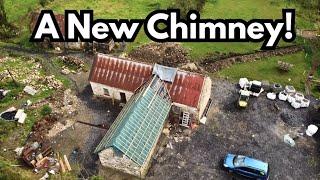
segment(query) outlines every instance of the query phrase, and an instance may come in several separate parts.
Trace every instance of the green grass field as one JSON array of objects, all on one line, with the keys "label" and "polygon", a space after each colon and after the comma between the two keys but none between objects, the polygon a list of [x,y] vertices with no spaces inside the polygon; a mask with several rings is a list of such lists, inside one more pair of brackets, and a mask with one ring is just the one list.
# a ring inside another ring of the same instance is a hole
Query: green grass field
[{"label": "green grass field", "polygon": [[[304,91],[304,82],[306,78],[308,71],[309,64],[305,58],[305,54],[302,52],[298,53],[281,57],[274,57],[268,58],[253,62],[238,64],[234,65],[219,72],[218,75],[227,78],[229,78],[235,81],[239,81],[239,78],[246,77],[251,80],[255,79],[256,80],[267,80],[271,83],[275,83],[275,82],[279,83],[283,85],[292,85],[300,91]],[[293,64],[294,66],[291,71],[287,72],[282,72],[277,68],[277,64],[278,60],[279,60]]]},{"label": "green grass field", "polygon": [[[302,28],[311,29],[315,28],[311,18],[304,13],[306,11],[291,3],[286,0],[277,1],[273,0],[208,0],[201,14],[202,18],[222,19],[229,18],[241,18],[247,20],[255,18],[281,18],[282,8],[296,8],[297,12],[297,27]],[[69,1],[59,0],[55,0],[46,7],[46,9],[51,9],[58,13],[63,13],[65,9],[74,9],[78,10],[83,9],[94,9],[95,18],[139,18],[143,19],[152,11],[156,9],[165,9],[172,6],[172,1],[166,0],[157,0],[153,1],[143,0],[134,0],[130,1],[122,0],[75,0]],[[27,14],[34,10],[39,10],[40,6],[37,0],[5,0],[5,6],[9,21],[15,23],[22,31],[19,37],[15,38],[12,42],[24,45],[30,45],[28,42],[30,35],[28,28],[27,28],[29,24]],[[183,46],[190,49],[190,55],[193,60],[197,60],[202,57],[210,53],[217,51],[225,53],[233,52],[236,53],[245,53],[260,49],[261,43],[183,43]],[[135,42],[128,44],[127,52],[143,44],[150,42],[142,28]],[[286,45],[286,43],[281,42],[280,45]]]}]

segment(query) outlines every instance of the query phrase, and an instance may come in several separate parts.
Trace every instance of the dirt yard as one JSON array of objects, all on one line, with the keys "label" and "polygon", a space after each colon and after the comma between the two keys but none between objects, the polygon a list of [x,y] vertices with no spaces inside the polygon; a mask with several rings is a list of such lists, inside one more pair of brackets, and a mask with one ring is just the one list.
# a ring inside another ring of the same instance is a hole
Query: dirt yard
[{"label": "dirt yard", "polygon": [[[213,102],[206,125],[200,125],[199,129],[191,135],[191,138],[185,138],[182,142],[171,139],[172,148],[165,148],[163,154],[156,160],[155,164],[149,172],[149,179],[243,179],[226,172],[222,167],[222,160],[226,153],[231,153],[251,156],[269,163],[270,169],[270,179],[279,179],[283,180],[300,179],[320,179],[318,143],[313,138],[307,137],[301,137],[296,140],[296,147],[291,147],[283,142],[283,136],[288,133],[294,138],[299,131],[303,132],[307,123],[307,109],[295,110],[289,106],[286,102],[276,102],[280,110],[275,109],[274,101],[268,100],[264,94],[257,98],[251,98],[248,109],[240,110],[236,108],[237,92],[236,86],[227,81],[218,79],[214,79],[213,90],[212,94]],[[296,122],[287,124],[283,122]],[[283,114],[289,114],[289,118]]]}]

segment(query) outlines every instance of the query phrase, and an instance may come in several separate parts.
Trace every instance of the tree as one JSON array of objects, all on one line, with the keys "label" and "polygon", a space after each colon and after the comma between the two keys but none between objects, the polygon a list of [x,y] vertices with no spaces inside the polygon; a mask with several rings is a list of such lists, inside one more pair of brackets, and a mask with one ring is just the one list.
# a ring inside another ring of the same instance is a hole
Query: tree
[{"label": "tree", "polygon": [[54,0],[39,0],[39,4],[43,7],[47,6],[49,3],[53,1]]},{"label": "tree", "polygon": [[206,0],[175,0],[173,6],[173,8],[178,9],[180,9],[181,16],[182,18],[186,18],[187,17],[187,13],[191,10],[197,10],[199,13],[202,10],[206,2]]},{"label": "tree", "polygon": [[5,25],[5,26],[8,25],[7,17],[6,14],[4,6],[4,0],[0,0],[0,26]]},{"label": "tree", "polygon": [[4,5],[4,0],[0,0],[0,39],[5,39],[10,38],[18,34],[18,30],[15,26],[8,22],[8,21]]}]

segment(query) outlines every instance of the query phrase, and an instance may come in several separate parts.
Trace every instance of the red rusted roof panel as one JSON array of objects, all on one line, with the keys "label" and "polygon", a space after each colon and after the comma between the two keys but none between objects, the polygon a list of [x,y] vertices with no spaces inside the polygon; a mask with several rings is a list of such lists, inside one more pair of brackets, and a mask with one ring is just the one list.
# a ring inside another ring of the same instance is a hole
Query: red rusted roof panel
[{"label": "red rusted roof panel", "polygon": [[173,102],[197,108],[201,93],[203,85],[204,80],[204,76],[203,76],[199,74],[178,70],[173,83],[172,84],[168,84],[168,88]]},{"label": "red rusted roof panel", "polygon": [[152,66],[145,64],[112,57],[106,56],[101,54],[97,54],[94,61],[91,71],[89,79],[92,82],[94,82],[107,85],[108,86],[124,90],[133,92],[145,82],[149,79],[152,73]]}]

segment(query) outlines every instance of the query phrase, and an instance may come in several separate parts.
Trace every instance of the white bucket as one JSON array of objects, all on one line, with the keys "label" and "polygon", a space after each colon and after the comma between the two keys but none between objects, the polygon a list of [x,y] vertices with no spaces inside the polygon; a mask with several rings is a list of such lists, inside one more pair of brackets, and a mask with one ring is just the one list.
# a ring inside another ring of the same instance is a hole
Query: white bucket
[{"label": "white bucket", "polygon": [[312,125],[309,125],[306,131],[306,133],[308,136],[312,136],[318,131],[318,127],[317,126],[310,124]]},{"label": "white bucket", "polygon": [[295,101],[295,94],[289,94],[287,98],[287,100],[289,103],[293,103],[291,102]]},{"label": "white bucket", "polygon": [[296,109],[301,108],[301,101],[297,100],[294,100],[291,104],[291,106],[295,108]]},{"label": "white bucket", "polygon": [[279,100],[286,101],[288,97],[288,94],[283,91],[281,92],[280,92],[278,96]]},{"label": "white bucket", "polygon": [[276,98],[276,94],[274,93],[267,93],[267,98],[271,100],[275,100]]},{"label": "white bucket", "polygon": [[286,93],[295,93],[296,91],[294,87],[292,86],[287,86],[289,85],[285,86],[285,89]]},{"label": "white bucket", "polygon": [[295,99],[299,101],[302,101],[304,99],[304,95],[301,93],[296,93],[295,95]]},{"label": "white bucket", "polygon": [[301,107],[309,107],[310,103],[310,100],[306,99],[303,99],[301,102]]}]

